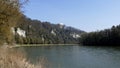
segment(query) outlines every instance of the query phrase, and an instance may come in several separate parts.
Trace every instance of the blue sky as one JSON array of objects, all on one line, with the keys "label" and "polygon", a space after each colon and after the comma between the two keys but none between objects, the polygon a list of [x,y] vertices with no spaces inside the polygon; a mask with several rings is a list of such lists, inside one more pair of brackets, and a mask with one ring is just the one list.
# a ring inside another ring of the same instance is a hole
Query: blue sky
[{"label": "blue sky", "polygon": [[68,26],[70,26],[83,30],[87,31],[87,32],[99,30],[112,27],[113,25],[117,25],[120,24],[120,0],[30,0],[28,4],[26,6],[25,4],[24,12],[25,10],[24,14],[33,19],[37,19],[42,21],[46,21],[57,24],[58,23],[63,23]]}]

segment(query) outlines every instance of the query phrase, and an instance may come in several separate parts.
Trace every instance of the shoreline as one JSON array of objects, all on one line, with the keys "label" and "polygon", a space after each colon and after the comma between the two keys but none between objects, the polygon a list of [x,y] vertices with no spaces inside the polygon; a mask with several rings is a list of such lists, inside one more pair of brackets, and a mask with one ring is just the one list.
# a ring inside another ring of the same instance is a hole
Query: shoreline
[{"label": "shoreline", "polygon": [[19,47],[30,47],[43,46],[76,46],[80,44],[16,44],[15,46],[11,46],[10,48]]}]

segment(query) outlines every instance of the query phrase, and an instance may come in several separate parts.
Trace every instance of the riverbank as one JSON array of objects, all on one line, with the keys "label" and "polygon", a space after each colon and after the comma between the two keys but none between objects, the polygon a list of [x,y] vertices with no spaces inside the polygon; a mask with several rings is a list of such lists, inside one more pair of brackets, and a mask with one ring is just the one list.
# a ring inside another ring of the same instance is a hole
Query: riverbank
[{"label": "riverbank", "polygon": [[35,64],[30,63],[27,57],[26,58],[26,53],[23,51],[17,50],[13,48],[10,48],[12,47],[8,45],[4,45],[2,46],[1,44],[0,51],[0,68],[47,68],[42,65],[44,61],[41,62],[41,60],[37,62],[39,63],[37,65]]},{"label": "riverbank", "polygon": [[10,48],[17,47],[29,47],[42,46],[71,46],[75,45],[73,46],[78,45],[80,44],[17,44],[15,45],[10,47]]}]

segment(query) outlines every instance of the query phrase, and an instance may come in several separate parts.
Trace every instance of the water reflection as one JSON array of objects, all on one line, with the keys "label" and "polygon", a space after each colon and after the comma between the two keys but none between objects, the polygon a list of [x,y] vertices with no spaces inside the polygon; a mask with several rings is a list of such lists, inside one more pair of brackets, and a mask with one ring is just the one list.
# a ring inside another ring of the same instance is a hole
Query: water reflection
[{"label": "water reflection", "polygon": [[36,58],[40,57],[43,56],[41,57],[46,57],[49,62],[51,63],[52,67],[53,68],[59,68],[57,67],[64,68],[119,68],[120,66],[120,47],[104,47],[88,46],[44,46],[40,47],[24,47],[25,51],[26,50],[28,58],[34,63]]}]

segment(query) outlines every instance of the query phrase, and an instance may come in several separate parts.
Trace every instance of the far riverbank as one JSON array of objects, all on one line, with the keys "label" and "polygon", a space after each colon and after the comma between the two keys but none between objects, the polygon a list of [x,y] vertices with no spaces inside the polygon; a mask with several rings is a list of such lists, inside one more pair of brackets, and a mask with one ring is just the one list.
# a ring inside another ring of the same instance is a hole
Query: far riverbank
[{"label": "far riverbank", "polygon": [[14,46],[11,47],[28,47],[41,46],[74,46],[72,45],[76,46],[74,45],[80,45],[78,44],[17,44]]}]

